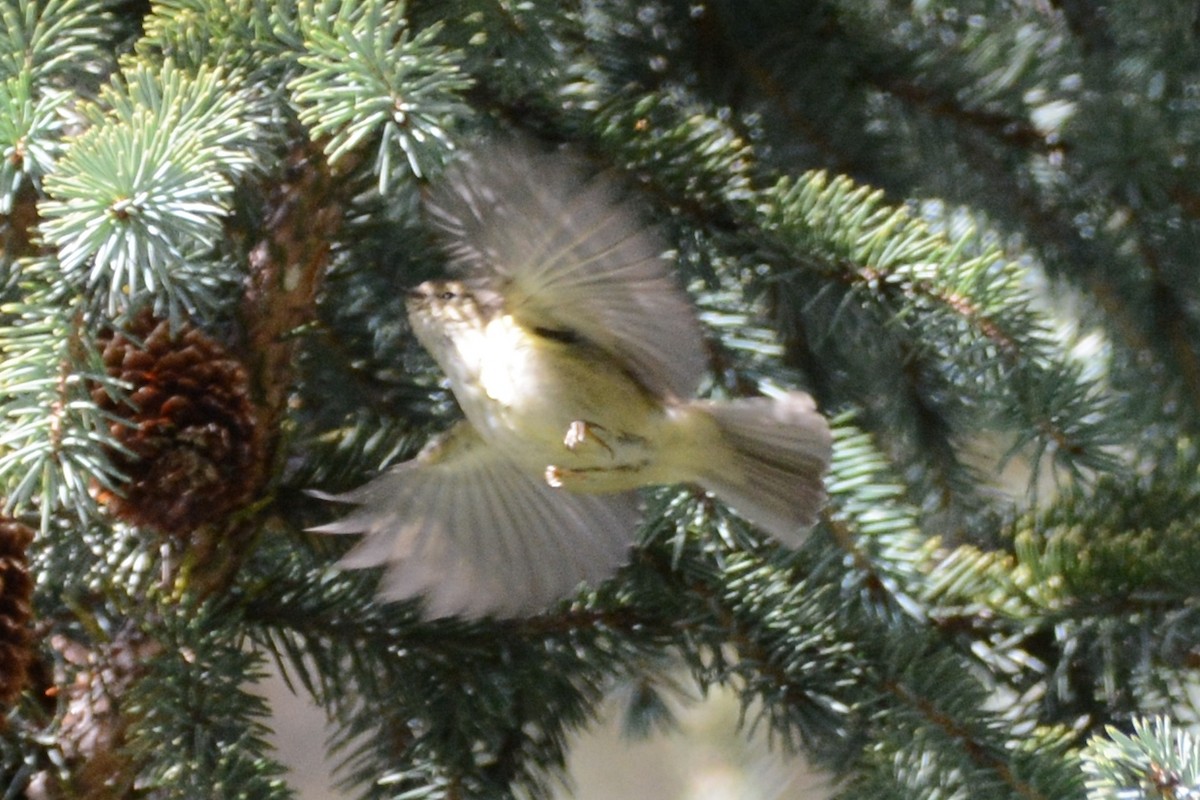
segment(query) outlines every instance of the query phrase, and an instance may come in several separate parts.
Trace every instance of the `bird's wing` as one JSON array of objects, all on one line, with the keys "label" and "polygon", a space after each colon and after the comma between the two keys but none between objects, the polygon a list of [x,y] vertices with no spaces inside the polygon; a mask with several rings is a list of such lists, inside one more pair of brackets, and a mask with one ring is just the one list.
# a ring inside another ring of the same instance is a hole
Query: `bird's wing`
[{"label": "bird's wing", "polygon": [[637,494],[581,495],[549,487],[541,478],[524,473],[498,450],[485,444],[467,422],[462,422],[412,459],[395,467],[359,489],[333,498],[361,506],[345,518],[314,530],[327,533],[364,533],[364,539],[341,560],[340,566],[354,568],[385,566],[379,594],[390,601],[424,596],[426,617],[508,617],[534,614],[570,594],[584,582],[599,582],[627,561],[639,518]]},{"label": "bird's wing", "polygon": [[687,296],[676,283],[663,256],[666,245],[655,230],[644,223],[613,181],[602,176],[588,180],[580,164],[564,153],[536,153],[529,144],[507,139],[490,143],[464,160],[433,194],[428,208],[446,236],[451,256],[457,265],[503,295],[506,309],[525,326],[577,334],[617,357],[646,387],[662,395],[693,396],[706,366],[701,331]]}]

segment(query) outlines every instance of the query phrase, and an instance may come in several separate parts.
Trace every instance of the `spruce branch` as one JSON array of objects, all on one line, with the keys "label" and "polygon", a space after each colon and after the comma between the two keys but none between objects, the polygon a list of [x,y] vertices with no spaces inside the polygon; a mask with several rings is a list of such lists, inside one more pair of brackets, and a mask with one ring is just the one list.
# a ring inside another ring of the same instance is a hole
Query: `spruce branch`
[{"label": "spruce branch", "polygon": [[[962,750],[972,764],[1008,788],[1010,796],[1024,800],[1058,800],[1063,796],[1048,794],[1013,771],[1002,747],[988,735],[961,722],[941,708],[931,692],[920,693],[901,681],[884,680],[881,685],[902,704],[914,710],[925,724],[920,729],[937,731]],[[900,776],[909,780],[918,777],[918,773]],[[914,782],[911,788],[919,790],[920,782]],[[947,676],[943,673],[935,676],[940,679]],[[982,786],[993,781],[985,779]],[[916,762],[911,767],[919,769]],[[981,785],[974,782],[976,789]]]},{"label": "spruce branch", "polygon": [[[1195,628],[1196,538],[1190,525],[1177,523],[1172,514],[1198,506],[1190,484],[1196,473],[1195,454],[1183,447],[1178,457],[1144,478],[1117,476],[1102,478],[1091,489],[1074,488],[1049,507],[1014,521],[1010,551],[984,551],[968,546],[930,552],[935,561],[921,598],[940,629],[974,656],[999,681],[1040,709],[1040,717],[1086,729],[1125,711],[1130,699],[1110,687],[1152,679],[1161,695],[1180,708],[1191,705],[1185,686],[1194,655],[1190,640]],[[1159,642],[1131,651],[1111,643],[1138,640]]]},{"label": "spruce branch", "polygon": [[231,278],[224,264],[212,257],[214,244],[222,238],[224,217],[228,214],[234,180],[252,164],[249,149],[257,128],[246,117],[247,104],[218,72],[203,70],[189,77],[168,63],[160,70],[137,68],[127,73],[124,83],[104,95],[110,111],[93,113],[93,125],[74,142],[56,171],[45,180],[49,199],[40,203],[42,238],[57,249],[58,260],[75,285],[99,298],[110,317],[149,301],[176,320],[183,312],[214,305],[216,288]]},{"label": "spruce branch", "polygon": [[246,685],[263,679],[261,656],[243,649],[235,611],[219,602],[196,607],[186,603],[166,609],[150,630],[159,649],[143,661],[137,681],[128,687],[123,699],[123,715],[127,722],[124,753],[137,765],[136,786],[158,797],[188,800],[199,797],[240,797],[249,800],[282,800],[293,795],[282,778],[283,768],[274,760],[267,738],[266,701],[246,689]]},{"label": "spruce branch", "polygon": [[450,146],[449,129],[464,107],[459,96],[471,83],[459,69],[459,55],[436,44],[439,25],[413,33],[406,19],[404,2],[372,0],[357,4],[324,0],[302,15],[305,53],[297,59],[305,71],[289,84],[300,110],[299,117],[316,139],[328,138],[324,151],[333,165],[367,141],[377,141],[374,167],[382,194],[406,171],[419,179],[443,161]]},{"label": "spruce branch", "polygon": [[143,34],[136,44],[138,53],[145,57],[169,60],[190,72],[204,67],[221,69],[227,73],[245,76],[249,84],[276,81],[286,70],[296,20],[289,17],[290,4],[276,4],[263,0],[233,0],[225,2],[211,2],[207,0],[165,0],[153,4],[142,22]]},{"label": "spruce branch", "polygon": [[1087,777],[1088,800],[1192,800],[1200,795],[1200,742],[1192,732],[1176,727],[1169,718],[1135,718],[1130,734],[1110,725],[1103,736],[1095,736],[1084,751],[1082,768]]},{"label": "spruce branch", "polygon": [[[782,582],[774,568],[730,553],[720,570],[688,583],[686,594],[692,611],[680,615],[691,632],[711,647],[718,641],[736,655],[728,660],[714,653],[707,661],[703,650],[682,652],[701,684],[731,684],[747,702],[757,697],[774,735],[794,745],[796,733],[810,749],[839,765],[856,758],[864,771],[887,770],[892,788],[885,796],[923,798],[927,790],[924,771],[934,754],[955,777],[943,784],[961,791],[986,787],[1004,797],[1052,799],[1077,795],[1060,792],[1073,775],[1048,759],[1034,758],[1017,772],[1006,753],[1018,736],[998,715],[986,710],[986,688],[961,657],[937,650],[938,635],[918,618],[881,612],[877,593],[855,591],[863,582],[858,565],[814,571],[798,583]],[[862,710],[854,707],[851,698],[865,685],[890,697]],[[865,735],[872,744],[869,750],[858,751]]]},{"label": "spruce branch", "polygon": [[[317,297],[338,235],[341,231],[352,185],[335,179],[325,156],[315,143],[294,142],[281,167],[281,171],[264,190],[264,204],[257,226],[234,231],[246,246],[250,274],[241,303],[247,342],[245,359],[250,367],[260,421],[260,430],[278,433],[294,378],[294,362],[299,343],[295,332],[315,319]],[[278,439],[267,443],[267,451],[275,457]]]},{"label": "spruce branch", "polygon": [[12,215],[18,197],[27,186],[34,191],[40,190],[43,177],[49,173],[62,150],[60,138],[63,125],[62,109],[71,100],[67,92],[50,91],[35,99],[29,80],[18,77],[0,83],[0,215]]},{"label": "spruce branch", "polygon": [[[1060,464],[1076,472],[1082,468],[1104,471],[1116,468],[1112,430],[1100,422],[1105,414],[1102,390],[1085,379],[1080,370],[1056,357],[1059,346],[1031,306],[1016,267],[992,248],[973,253],[970,233],[954,242],[931,230],[903,209],[881,205],[882,196],[841,177],[831,181],[818,172],[794,184],[785,180],[765,194],[763,229],[778,237],[787,250],[802,248],[822,254],[830,274],[845,283],[849,293],[845,302],[873,309],[884,335],[908,344],[921,358],[935,364],[938,374],[987,416],[987,423],[1021,433],[1018,445],[1032,439],[1039,453],[1049,450]],[[785,260],[776,256],[780,269],[787,269]]]},{"label": "spruce branch", "polygon": [[911,593],[927,579],[929,553],[918,523],[916,510],[904,501],[905,490],[870,435],[854,426],[853,414],[844,414],[834,420],[835,456],[826,485],[833,506],[826,514],[826,524],[835,542],[848,556],[856,578],[852,585],[857,586],[879,611],[922,620],[926,613],[924,606]]},{"label": "spruce branch", "polygon": [[99,73],[111,63],[111,18],[108,12],[109,0],[17,0],[0,5],[0,81],[31,75],[39,90],[53,86],[62,89],[79,84],[80,74]]},{"label": "spruce branch", "polygon": [[[454,790],[465,796],[512,797],[520,786],[534,797],[544,797],[553,770],[560,769],[565,757],[565,730],[581,724],[602,695],[603,675],[616,668],[634,645],[622,642],[604,627],[569,629],[554,635],[522,635],[520,624],[493,626],[469,625],[460,622],[422,623],[400,606],[382,610],[369,602],[369,589],[342,579],[319,582],[290,579],[254,586],[250,610],[262,645],[280,656],[287,671],[328,707],[341,728],[334,747],[347,753],[342,771],[348,782],[366,788],[370,797],[392,797],[407,790],[414,796],[449,797]],[[492,678],[502,665],[506,677],[498,685]],[[544,672],[546,658],[557,666]],[[509,630],[497,640],[498,628]]]},{"label": "spruce branch", "polygon": [[91,397],[89,385],[109,386],[114,393],[120,391],[96,364],[94,344],[83,314],[75,305],[62,306],[53,300],[41,303],[11,304],[2,308],[9,320],[0,329],[0,388],[0,413],[6,424],[0,439],[0,484],[8,513],[40,509],[44,531],[52,515],[64,511],[81,520],[96,513],[91,493],[97,485],[111,490],[120,474],[105,453],[121,449],[109,431],[115,418],[98,407]]},{"label": "spruce branch", "polygon": [[[668,97],[645,94],[632,96],[618,95],[607,102],[594,121],[597,139],[630,172],[654,175],[654,182],[644,181],[646,191],[659,205],[682,207],[689,215],[710,223],[722,221],[717,216],[742,207],[754,198],[753,180],[754,152],[729,125],[699,106]],[[629,137],[630,130],[645,132],[644,136]],[[726,217],[725,226],[734,221]]]}]

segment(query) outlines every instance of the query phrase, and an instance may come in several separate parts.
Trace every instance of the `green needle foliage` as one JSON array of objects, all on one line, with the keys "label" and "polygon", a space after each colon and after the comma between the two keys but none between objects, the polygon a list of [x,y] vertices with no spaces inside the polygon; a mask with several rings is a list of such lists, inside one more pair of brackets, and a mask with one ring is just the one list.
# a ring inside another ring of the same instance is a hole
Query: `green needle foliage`
[{"label": "green needle foliage", "polygon": [[332,165],[370,140],[377,149],[374,170],[378,176],[380,193],[385,193],[405,162],[404,171],[421,178],[430,166],[436,166],[450,144],[447,128],[464,115],[458,94],[470,85],[470,79],[458,71],[459,56],[437,44],[441,26],[435,24],[411,36],[403,4],[380,1],[348,5],[334,1],[302,6],[301,17],[306,53],[297,59],[304,70],[289,86],[300,109],[299,117],[314,138],[329,137],[325,149]]},{"label": "green needle foliage", "polygon": [[0,182],[4,200],[3,213],[12,213],[13,199],[27,184],[39,189],[42,177],[46,175],[61,152],[58,133],[62,126],[62,109],[69,102],[70,94],[63,92],[50,92],[36,98],[27,75],[10,78],[0,85],[0,109],[4,109],[0,121],[0,139],[3,143],[2,162],[0,166]]},{"label": "green needle foliage", "polygon": [[[354,0],[0,0],[0,537],[37,529],[24,557],[4,555],[0,577],[0,697],[23,690],[0,731],[0,798],[287,798],[294,793],[268,737],[271,715],[255,688],[269,667],[327,712],[342,791],[366,798],[547,798],[564,783],[568,743],[616,689],[630,696],[628,730],[638,734],[669,728],[671,694],[729,690],[742,702],[743,724],[830,774],[836,799],[1151,800],[1200,797],[1200,612],[1200,272],[1200,19],[1193,4],[921,0],[917,2]],[[632,561],[615,578],[529,620],[422,621],[414,604],[376,602],[373,576],[333,568],[350,542],[306,532],[339,513],[316,493],[347,490],[412,454],[460,413],[404,319],[403,290],[446,269],[419,200],[473,141],[508,130],[573,150],[622,180],[669,243],[678,278],[700,308],[711,370],[702,391],[717,398],[807,389],[834,422],[835,454],[819,529],[798,552],[776,547],[729,510],[690,487],[651,489]],[[14,594],[27,565],[34,606]]]},{"label": "green needle foliage", "polygon": [[63,0],[48,2],[7,2],[0,13],[0,73],[8,78],[27,73],[43,85],[78,86],[87,73],[102,74],[103,65],[111,65],[111,39],[115,32],[111,15],[107,12],[112,3],[89,0]]},{"label": "green needle foliage", "polygon": [[1089,796],[1100,800],[1115,800],[1129,795],[1130,787],[1135,787],[1147,796],[1187,798],[1196,796],[1200,778],[1195,766],[1200,759],[1200,744],[1193,733],[1175,729],[1170,720],[1159,720],[1152,723],[1135,722],[1131,736],[1115,728],[1108,729],[1106,737],[1097,737],[1088,745],[1089,759],[1085,766]]},{"label": "green needle foliage", "polygon": [[103,94],[99,102],[108,108],[107,113],[93,112],[88,129],[76,138],[45,186],[48,199],[40,204],[41,232],[47,244],[55,248],[60,267],[87,293],[103,300],[106,314],[114,315],[129,308],[133,299],[148,293],[161,309],[164,300],[174,315],[215,303],[210,292],[223,278],[227,267],[214,257],[214,243],[223,236],[222,220],[228,214],[235,181],[255,164],[249,151],[256,129],[248,113],[250,104],[217,73],[201,69],[189,79],[168,61],[155,73],[142,66]]}]

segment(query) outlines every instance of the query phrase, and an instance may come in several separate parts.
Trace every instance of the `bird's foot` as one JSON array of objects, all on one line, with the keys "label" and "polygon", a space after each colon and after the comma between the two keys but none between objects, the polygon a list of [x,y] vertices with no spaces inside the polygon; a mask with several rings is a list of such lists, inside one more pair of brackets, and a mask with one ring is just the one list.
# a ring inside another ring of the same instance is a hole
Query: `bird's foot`
[{"label": "bird's foot", "polygon": [[565,470],[554,465],[548,465],[545,470],[544,477],[546,484],[553,488],[561,488],[564,484],[564,478],[571,470]]},{"label": "bird's foot", "polygon": [[575,452],[582,446],[590,442],[594,442],[608,452],[610,456],[616,456],[613,448],[602,438],[596,432],[604,430],[603,426],[582,420],[574,420],[568,427],[564,440],[564,444],[570,451]]}]

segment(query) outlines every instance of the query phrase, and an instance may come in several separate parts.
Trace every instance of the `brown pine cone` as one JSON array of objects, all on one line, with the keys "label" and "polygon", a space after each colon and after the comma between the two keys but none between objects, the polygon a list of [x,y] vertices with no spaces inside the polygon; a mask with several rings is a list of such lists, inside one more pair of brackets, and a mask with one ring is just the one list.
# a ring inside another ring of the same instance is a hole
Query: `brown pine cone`
[{"label": "brown pine cone", "polygon": [[244,367],[217,342],[192,325],[184,324],[172,336],[168,322],[144,312],[131,323],[128,331],[118,331],[101,340],[103,362],[109,374],[128,383],[131,406],[115,402],[101,386],[93,390],[93,400],[101,407],[130,422],[112,425],[111,433],[134,457],[115,449],[110,455],[116,467],[130,477],[117,493],[100,492],[100,499],[116,517],[136,525],[152,527],[166,533],[184,535],[248,502],[260,485],[263,472],[263,440],[249,392],[249,377]]},{"label": "brown pine cone", "polygon": [[0,705],[6,707],[12,704],[26,685],[33,656],[33,639],[31,630],[33,581],[29,573],[27,548],[33,538],[33,531],[23,524],[12,519],[0,518]]}]

